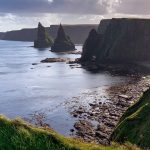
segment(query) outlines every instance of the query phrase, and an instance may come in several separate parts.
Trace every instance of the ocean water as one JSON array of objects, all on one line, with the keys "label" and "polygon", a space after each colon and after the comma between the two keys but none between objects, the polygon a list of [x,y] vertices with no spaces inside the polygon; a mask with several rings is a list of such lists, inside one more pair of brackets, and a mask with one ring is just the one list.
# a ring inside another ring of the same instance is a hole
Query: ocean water
[{"label": "ocean water", "polygon": [[[79,55],[62,54],[58,54],[50,52],[49,48],[45,49],[36,49],[32,47],[33,43],[31,42],[2,41],[0,42],[0,114],[6,115],[7,117],[14,118],[18,117],[26,118],[30,118],[32,114],[36,114],[37,112],[41,112],[45,115],[46,119],[45,119],[48,124],[57,131],[65,135],[69,135],[71,129],[75,120],[70,114],[67,105],[73,97],[77,96],[81,93],[87,90],[91,90],[98,87],[110,86],[113,84],[118,84],[125,81],[127,77],[114,77],[107,73],[102,72],[95,74],[87,71],[81,68],[77,68],[73,69],[67,64],[63,63],[57,63],[43,64],[39,62],[48,57],[69,57],[73,58],[80,57]],[[78,50],[82,50],[82,46],[75,46]],[[38,63],[38,65],[33,66],[32,63]]]}]

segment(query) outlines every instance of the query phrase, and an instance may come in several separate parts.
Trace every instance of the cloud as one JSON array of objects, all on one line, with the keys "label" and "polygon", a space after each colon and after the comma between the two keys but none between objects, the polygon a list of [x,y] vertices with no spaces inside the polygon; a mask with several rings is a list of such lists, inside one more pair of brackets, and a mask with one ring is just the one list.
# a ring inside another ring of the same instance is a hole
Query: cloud
[{"label": "cloud", "polygon": [[37,27],[38,23],[39,22],[40,22],[46,27],[48,27],[53,24],[59,24],[60,22],[63,24],[99,24],[99,22],[103,17],[104,16],[96,15],[90,15],[72,14],[52,14],[46,13],[48,14],[44,14],[41,16],[33,16],[29,18],[28,16],[24,16],[24,17],[12,14],[6,14],[2,16],[0,16],[0,32],[8,31],[13,30],[18,30],[24,28],[33,28]]},{"label": "cloud", "polygon": [[106,1],[104,0],[0,0],[0,13],[22,13],[26,14],[37,13],[65,13],[88,14],[102,14],[106,13],[106,8],[103,1]]},{"label": "cloud", "polygon": [[63,13],[68,13],[85,14],[102,14],[106,13],[106,8],[105,4],[103,0],[55,0],[51,3],[50,7],[52,12]]},{"label": "cloud", "polygon": [[116,8],[116,12],[124,14],[139,15],[149,15],[150,13],[150,0],[119,0],[119,4]]},{"label": "cloud", "polygon": [[44,15],[40,17],[35,16],[30,18],[28,16],[24,16],[24,17],[12,14],[8,14],[10,13],[6,14],[2,16],[0,16],[0,32],[8,31],[13,30],[18,30],[24,28],[33,28],[37,27],[38,23],[38,22],[42,22],[43,25],[48,27],[49,26],[51,25],[49,24],[54,24],[59,22],[62,19],[56,14],[44,14]]},{"label": "cloud", "polygon": [[86,15],[90,14],[97,15],[102,15],[119,13],[126,14],[150,14],[150,10],[149,8],[150,4],[150,0],[0,0],[0,13],[11,13],[19,15],[23,14],[26,15],[34,15],[45,13],[50,13],[69,14],[82,14]]},{"label": "cloud", "polygon": [[150,16],[150,10],[149,8],[150,4],[150,0],[0,0],[0,30],[2,31],[18,29],[32,27],[36,27],[38,22],[40,21],[44,24],[42,25],[48,26],[51,24],[58,24],[61,22],[65,24],[69,24],[90,23],[99,23],[100,19],[104,18],[121,17],[140,17],[149,18]]}]

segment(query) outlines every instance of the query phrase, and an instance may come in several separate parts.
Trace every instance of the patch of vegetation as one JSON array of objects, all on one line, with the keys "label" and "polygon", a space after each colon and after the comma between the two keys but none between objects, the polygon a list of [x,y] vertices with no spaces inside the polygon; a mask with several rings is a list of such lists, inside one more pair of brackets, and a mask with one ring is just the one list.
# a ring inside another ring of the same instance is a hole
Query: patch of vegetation
[{"label": "patch of vegetation", "polygon": [[139,150],[137,147],[130,144],[125,144],[121,146],[117,144],[112,144],[112,146],[106,147],[94,144],[88,144],[84,143],[81,141],[70,138],[66,138],[58,134],[54,131],[48,128],[38,128],[26,123],[20,119],[10,120],[4,117],[5,116],[0,116],[0,149],[3,150]]},{"label": "patch of vegetation", "polygon": [[141,99],[134,105],[130,108],[127,111],[122,118],[120,123],[117,127],[115,131],[112,136],[112,139],[115,141],[123,143],[123,142],[128,141],[141,147],[142,148],[150,148],[150,90],[146,91],[148,92],[145,92]]}]

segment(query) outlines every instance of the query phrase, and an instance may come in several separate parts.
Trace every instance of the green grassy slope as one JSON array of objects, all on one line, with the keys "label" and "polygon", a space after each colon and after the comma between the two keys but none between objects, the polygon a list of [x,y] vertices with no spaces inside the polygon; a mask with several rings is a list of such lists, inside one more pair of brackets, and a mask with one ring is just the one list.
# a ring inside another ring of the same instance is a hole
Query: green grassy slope
[{"label": "green grassy slope", "polygon": [[39,128],[33,127],[35,126],[30,125],[19,119],[15,120],[10,120],[4,117],[5,116],[0,116],[0,150],[140,150],[134,146],[130,144],[125,144],[121,146],[116,144],[111,145],[113,146],[108,147],[92,144],[87,144],[77,140],[69,138],[66,138],[49,129]]},{"label": "green grassy slope", "polygon": [[133,106],[127,110],[127,111],[122,118],[120,123],[114,132],[112,136],[112,139],[118,142],[123,142],[128,141],[134,144],[138,145],[143,148],[150,148],[150,90],[146,91],[148,92],[145,92],[141,99]]}]

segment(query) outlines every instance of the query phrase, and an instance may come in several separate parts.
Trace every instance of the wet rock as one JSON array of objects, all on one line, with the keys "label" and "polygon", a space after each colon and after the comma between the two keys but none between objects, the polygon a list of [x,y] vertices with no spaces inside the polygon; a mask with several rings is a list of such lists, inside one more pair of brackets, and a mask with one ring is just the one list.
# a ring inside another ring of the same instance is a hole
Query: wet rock
[{"label": "wet rock", "polygon": [[32,63],[32,65],[38,65],[38,63]]},{"label": "wet rock", "polygon": [[71,60],[70,58],[47,58],[43,60],[40,62],[45,63],[49,63],[62,62],[67,62]]},{"label": "wet rock", "polygon": [[115,127],[117,123],[111,120],[107,121],[105,119],[104,123],[105,125],[111,128],[114,128]]},{"label": "wet rock", "polygon": [[129,107],[130,105],[131,104],[127,102],[122,100],[123,101],[120,100],[117,105],[119,105],[123,107]]},{"label": "wet rock", "polygon": [[119,95],[119,97],[126,99],[131,99],[133,97],[126,95]]},{"label": "wet rock", "polygon": [[95,135],[99,138],[102,139],[108,139],[108,135],[107,134],[100,131],[96,131]]},{"label": "wet rock", "polygon": [[83,120],[78,121],[80,122],[75,123],[74,127],[75,127],[76,130],[77,128],[77,134],[83,137],[86,135],[90,136],[88,135],[94,135],[95,134],[93,130],[93,126],[90,122]]},{"label": "wet rock", "polygon": [[73,132],[76,130],[72,129],[69,131]]},{"label": "wet rock", "polygon": [[82,51],[68,51],[66,52],[59,52],[62,54],[70,54],[81,55],[82,53]]}]

